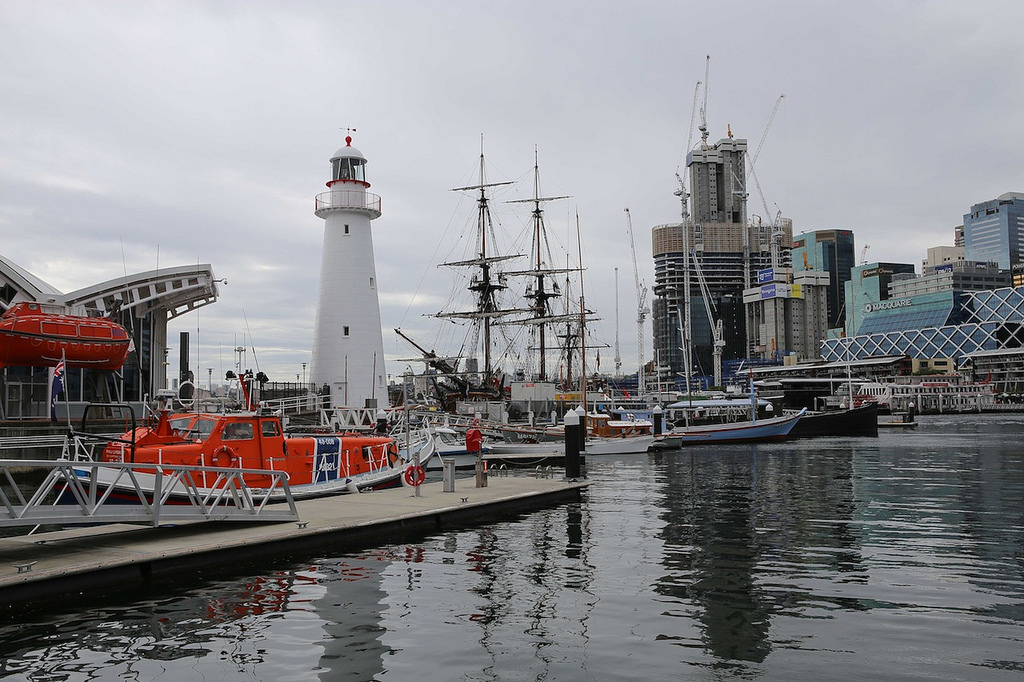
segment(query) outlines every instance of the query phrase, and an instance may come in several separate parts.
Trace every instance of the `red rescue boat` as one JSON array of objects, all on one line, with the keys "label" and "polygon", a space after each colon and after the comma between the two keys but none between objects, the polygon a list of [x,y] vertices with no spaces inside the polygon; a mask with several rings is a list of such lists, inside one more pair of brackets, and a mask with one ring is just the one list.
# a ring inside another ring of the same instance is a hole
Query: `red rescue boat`
[{"label": "red rescue boat", "polygon": [[[271,485],[271,472],[285,472],[294,500],[422,483],[424,471],[402,461],[395,441],[390,436],[358,433],[339,433],[290,436],[285,433],[279,416],[263,408],[256,411],[233,413],[175,413],[162,409],[157,423],[132,428],[103,447],[100,461],[135,465],[133,478],[149,496],[155,494],[157,474],[166,476],[161,488],[172,502],[186,502],[191,491],[172,479],[161,467],[169,465],[199,467],[191,476],[201,494],[210,494],[220,483],[217,472],[208,468],[239,469],[247,486],[256,490]],[[119,477],[116,470],[83,470],[75,472],[84,483],[94,475],[101,489],[112,488],[111,498],[138,502],[135,487]],[[281,497],[281,490],[269,493],[272,500]]]},{"label": "red rescue boat", "polygon": [[130,337],[126,329],[108,318],[70,315],[47,310],[37,302],[20,302],[11,306],[0,318],[0,366],[27,366],[46,367],[55,366],[63,359],[70,366],[109,370],[121,369],[132,346]]}]

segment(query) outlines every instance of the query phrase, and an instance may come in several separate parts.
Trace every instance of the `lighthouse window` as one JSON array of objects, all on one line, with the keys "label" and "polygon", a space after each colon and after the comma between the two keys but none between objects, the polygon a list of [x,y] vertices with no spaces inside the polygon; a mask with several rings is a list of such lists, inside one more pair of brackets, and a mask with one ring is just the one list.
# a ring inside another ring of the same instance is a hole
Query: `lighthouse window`
[{"label": "lighthouse window", "polygon": [[337,158],[332,161],[333,180],[353,180],[364,181],[364,173],[363,160],[356,158]]},{"label": "lighthouse window", "polygon": [[369,279],[369,285],[371,289],[374,288],[374,279],[375,278],[371,277]]},{"label": "lighthouse window", "polygon": [[343,336],[347,338],[350,334],[349,326],[343,326]]},{"label": "lighthouse window", "polygon": [[345,224],[344,227],[344,234],[346,234],[346,235],[350,233],[350,226],[347,224]]}]

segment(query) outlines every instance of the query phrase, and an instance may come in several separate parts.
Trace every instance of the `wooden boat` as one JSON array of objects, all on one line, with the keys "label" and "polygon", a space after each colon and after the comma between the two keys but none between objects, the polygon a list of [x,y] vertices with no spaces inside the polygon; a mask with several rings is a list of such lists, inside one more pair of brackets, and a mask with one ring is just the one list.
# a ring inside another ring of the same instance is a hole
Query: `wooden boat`
[{"label": "wooden boat", "polygon": [[834,437],[849,436],[877,436],[879,424],[878,419],[878,404],[870,400],[854,408],[816,412],[806,412],[790,431],[789,438],[830,436]]},{"label": "wooden boat", "polygon": [[130,336],[124,327],[107,318],[77,316],[60,313],[36,302],[18,302],[7,309],[0,318],[0,366],[26,366],[47,367],[56,366],[63,358],[67,365],[97,369],[116,370],[122,367],[131,348]]},{"label": "wooden boat", "polygon": [[656,436],[650,448],[656,450],[667,449],[696,444],[738,443],[779,440],[785,439],[807,410],[802,409],[799,413],[777,417],[757,420],[683,427],[674,428],[662,436]]},{"label": "wooden boat", "polygon": [[588,431],[583,450],[588,455],[608,455],[638,453],[646,452],[654,442],[653,422],[645,419],[637,419],[634,415],[627,413],[611,414],[593,412],[587,415]]},{"label": "wooden boat", "polygon": [[[164,465],[229,468],[247,470],[243,477],[246,485],[257,490],[271,484],[270,472],[286,472],[293,499],[299,499],[422,483],[424,471],[401,461],[395,441],[387,436],[350,433],[292,437],[285,435],[280,418],[266,411],[227,413],[177,413],[161,410],[156,425],[133,427],[118,438],[107,440],[102,450],[101,461],[140,465],[136,475],[143,490],[153,491],[156,483],[156,467]],[[198,470],[193,475],[200,492],[210,492],[217,479],[217,471]],[[100,470],[100,488],[114,486],[115,480],[105,481]],[[125,496],[138,501],[133,487]],[[83,469],[79,474],[80,478],[91,474]],[[119,497],[115,489],[111,496]]]}]

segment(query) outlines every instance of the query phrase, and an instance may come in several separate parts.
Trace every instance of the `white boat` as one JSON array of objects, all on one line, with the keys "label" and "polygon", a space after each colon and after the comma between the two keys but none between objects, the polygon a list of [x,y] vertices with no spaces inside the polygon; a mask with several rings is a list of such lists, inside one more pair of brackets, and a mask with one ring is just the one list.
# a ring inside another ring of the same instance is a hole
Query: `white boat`
[{"label": "white boat", "polygon": [[404,434],[396,436],[396,441],[399,445],[399,454],[401,458],[410,463],[418,459],[420,466],[427,471],[443,471],[443,460],[454,459],[456,469],[472,469],[481,455],[488,455],[491,451],[490,446],[482,445],[480,453],[468,451],[465,435],[448,426],[432,425],[409,432],[408,448]]}]

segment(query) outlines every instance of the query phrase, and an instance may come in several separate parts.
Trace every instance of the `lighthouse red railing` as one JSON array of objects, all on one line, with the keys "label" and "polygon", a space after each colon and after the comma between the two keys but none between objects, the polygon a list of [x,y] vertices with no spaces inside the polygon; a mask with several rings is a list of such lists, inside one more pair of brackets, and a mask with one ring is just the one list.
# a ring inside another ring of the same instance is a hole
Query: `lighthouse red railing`
[{"label": "lighthouse red railing", "polygon": [[318,194],[315,198],[315,211],[318,215],[321,211],[327,211],[339,209],[362,210],[378,216],[381,212],[381,196],[360,190],[332,190]]}]

